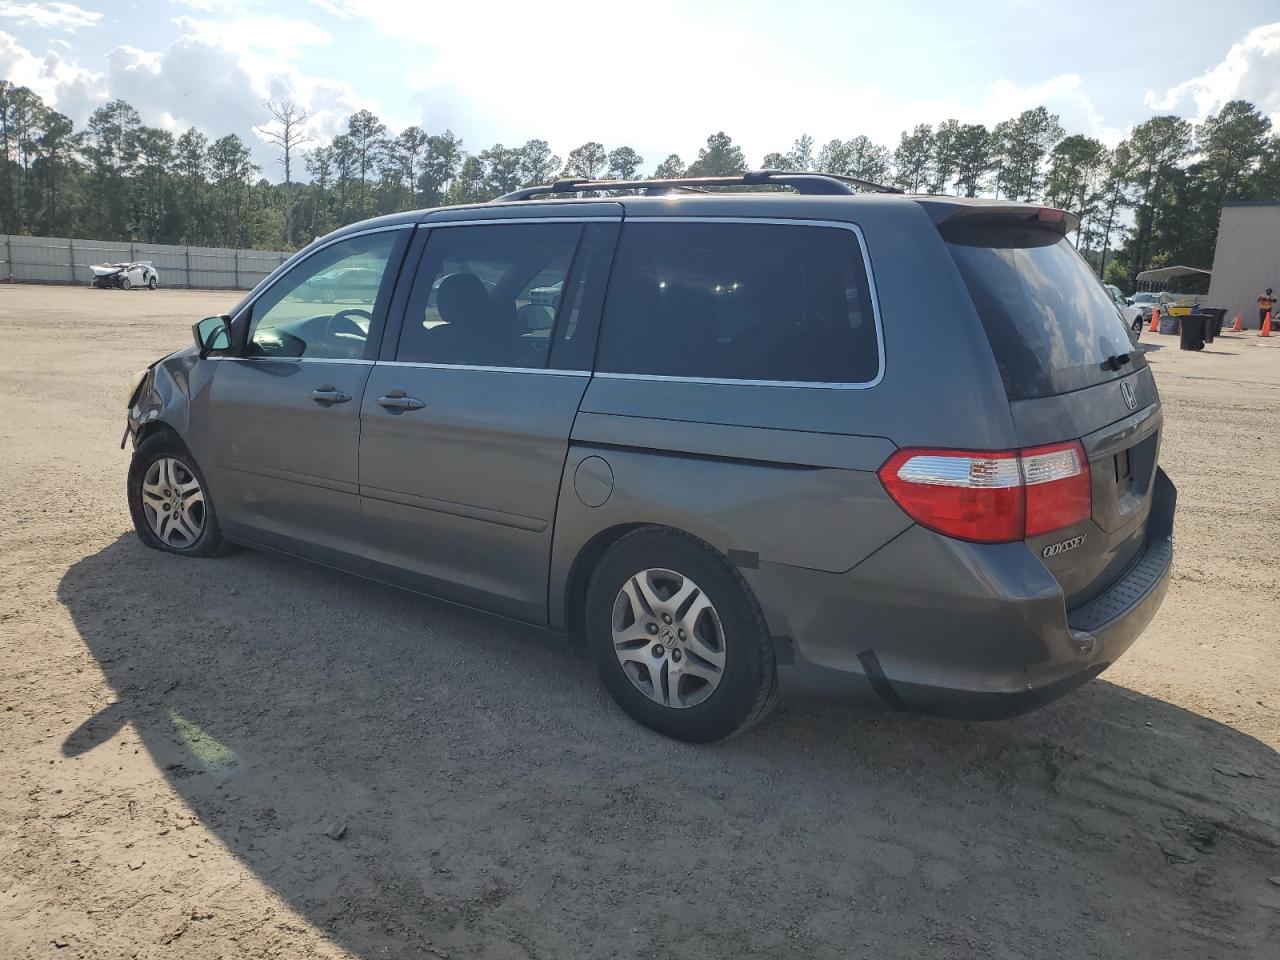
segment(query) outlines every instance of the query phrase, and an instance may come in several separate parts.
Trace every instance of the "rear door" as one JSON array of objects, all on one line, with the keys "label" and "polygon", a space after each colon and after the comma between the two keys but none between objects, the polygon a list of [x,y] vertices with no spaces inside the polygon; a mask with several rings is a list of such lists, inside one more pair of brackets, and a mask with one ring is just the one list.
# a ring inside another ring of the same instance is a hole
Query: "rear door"
[{"label": "rear door", "polygon": [[382,357],[372,370],[361,411],[360,488],[368,555],[377,575],[411,588],[530,621],[545,622],[550,545],[558,490],[573,422],[590,374],[595,326],[618,227],[616,219],[449,223],[429,227],[399,330],[389,330]]},{"label": "rear door", "polygon": [[941,225],[941,230],[981,318],[1008,395],[1019,445],[1024,448],[1072,440],[1083,442],[1092,484],[1092,517],[1087,521],[1027,541],[1062,585],[1069,609],[1090,600],[1117,579],[1142,551],[1155,481],[1162,417],[1154,382],[1140,346],[1134,346],[1110,296],[1062,234],[1035,222],[994,220]]}]

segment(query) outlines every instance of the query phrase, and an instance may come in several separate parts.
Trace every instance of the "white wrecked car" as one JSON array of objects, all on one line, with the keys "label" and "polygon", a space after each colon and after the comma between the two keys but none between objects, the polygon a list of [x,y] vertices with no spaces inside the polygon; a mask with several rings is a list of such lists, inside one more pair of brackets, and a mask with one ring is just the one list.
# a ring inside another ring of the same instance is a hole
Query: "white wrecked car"
[{"label": "white wrecked car", "polygon": [[158,286],[158,273],[150,261],[135,261],[129,262],[100,264],[91,266],[93,277],[90,287],[129,289],[143,286],[153,290]]}]

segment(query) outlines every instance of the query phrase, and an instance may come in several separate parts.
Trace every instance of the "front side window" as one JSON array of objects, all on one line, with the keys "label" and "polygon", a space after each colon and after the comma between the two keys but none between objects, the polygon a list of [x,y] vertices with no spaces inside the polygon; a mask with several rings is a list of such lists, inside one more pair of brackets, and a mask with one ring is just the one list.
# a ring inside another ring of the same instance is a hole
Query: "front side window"
[{"label": "front side window", "polygon": [[582,231],[581,223],[471,225],[434,228],[430,235],[412,289],[396,355],[397,361],[456,365],[528,368],[546,368],[558,313],[565,298],[566,282]]},{"label": "front side window", "polygon": [[779,382],[862,384],[875,380],[879,369],[878,339],[868,279],[856,235],[849,229],[823,226],[692,221],[686,222],[634,222],[624,225],[605,306],[597,364],[598,371],[627,374]]},{"label": "front side window", "polygon": [[364,355],[386,269],[400,234],[396,231],[383,231],[337,242],[308,257],[275,283],[253,306],[246,356],[321,359],[361,359]]}]

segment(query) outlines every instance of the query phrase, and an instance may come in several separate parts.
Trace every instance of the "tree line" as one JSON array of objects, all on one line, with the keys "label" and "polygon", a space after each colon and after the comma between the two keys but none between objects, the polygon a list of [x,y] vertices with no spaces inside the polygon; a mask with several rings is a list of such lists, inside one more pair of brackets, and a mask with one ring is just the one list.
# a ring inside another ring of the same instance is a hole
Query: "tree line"
[{"label": "tree line", "polygon": [[[360,109],[328,144],[314,143],[306,133],[307,112],[290,101],[265,103],[261,134],[277,151],[280,181],[266,177],[245,142],[234,132],[213,140],[194,127],[180,134],[142,124],[136,109],[119,99],[95,109],[82,130],[27,88],[0,80],[0,232],[197,245],[294,249],[340,225],[400,210],[488,200],[513,190],[563,177],[624,179],[735,174],[749,168],[745,154],[724,131],[712,134],[690,163],[672,153],[646,172],[645,159],[630,146],[586,142],[561,158],[541,139],[469,152],[450,129],[433,134],[416,125],[394,132],[372,112]],[[1272,135],[1270,120],[1247,101],[1232,101],[1197,126],[1170,114],[1139,123],[1114,149],[1087,135],[1066,133],[1057,116],[1040,106],[990,127],[950,119],[905,130],[893,149],[862,135],[818,145],[809,135],[762,158],[761,167],[791,171],[826,171],[899,186],[909,192],[1005,198],[1065,207],[1082,218],[1075,242],[1103,277],[1128,288],[1138,270],[1170,264],[1211,265],[1222,202],[1237,199],[1280,199],[1280,139]]]}]

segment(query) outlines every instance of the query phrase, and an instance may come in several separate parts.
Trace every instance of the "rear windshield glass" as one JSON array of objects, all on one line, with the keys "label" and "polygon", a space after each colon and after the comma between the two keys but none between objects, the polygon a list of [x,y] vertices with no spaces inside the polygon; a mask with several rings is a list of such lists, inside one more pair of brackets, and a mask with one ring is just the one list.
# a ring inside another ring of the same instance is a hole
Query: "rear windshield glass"
[{"label": "rear windshield glass", "polygon": [[[1010,400],[1035,398],[1069,392],[1128,375],[1145,363],[1141,351],[1131,343],[1123,318],[1097,278],[1064,237],[1044,229],[989,225],[970,225],[947,231],[946,240],[982,320]],[[1129,354],[1130,362],[1113,370],[1109,358]]]}]

